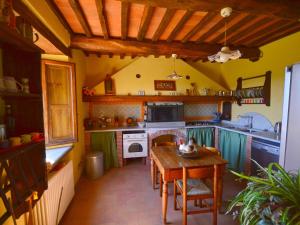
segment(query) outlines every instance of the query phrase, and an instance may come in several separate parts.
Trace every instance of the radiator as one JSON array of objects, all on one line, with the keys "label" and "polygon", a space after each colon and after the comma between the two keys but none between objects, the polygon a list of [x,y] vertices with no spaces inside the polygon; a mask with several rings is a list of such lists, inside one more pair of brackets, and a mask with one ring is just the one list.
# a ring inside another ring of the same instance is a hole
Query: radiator
[{"label": "radiator", "polygon": [[74,192],[73,164],[70,160],[64,167],[57,172],[49,179],[48,184],[48,188],[40,199],[35,206],[33,210],[33,214],[35,225],[56,225],[61,219],[72,199],[75,193]]}]

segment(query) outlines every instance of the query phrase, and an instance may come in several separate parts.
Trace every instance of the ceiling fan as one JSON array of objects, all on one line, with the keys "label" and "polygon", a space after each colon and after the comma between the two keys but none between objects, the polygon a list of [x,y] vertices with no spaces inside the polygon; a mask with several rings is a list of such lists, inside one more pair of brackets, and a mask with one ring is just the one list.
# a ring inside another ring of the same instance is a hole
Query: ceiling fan
[{"label": "ceiling fan", "polygon": [[[229,60],[233,60],[237,59],[241,57],[241,54],[239,50],[231,50],[227,45],[227,22],[225,19],[225,38],[224,45],[218,53],[210,56],[208,56],[208,60],[212,62],[219,62],[224,63],[228,61]],[[230,16],[232,12],[232,8],[228,7],[224,8],[223,8],[220,13],[222,17],[226,19],[226,18]]]},{"label": "ceiling fan", "polygon": [[166,77],[169,79],[173,79],[178,80],[176,79],[181,79],[183,76],[176,73],[175,68],[175,61],[177,57],[177,54],[172,54],[173,62],[173,72],[169,75]]}]

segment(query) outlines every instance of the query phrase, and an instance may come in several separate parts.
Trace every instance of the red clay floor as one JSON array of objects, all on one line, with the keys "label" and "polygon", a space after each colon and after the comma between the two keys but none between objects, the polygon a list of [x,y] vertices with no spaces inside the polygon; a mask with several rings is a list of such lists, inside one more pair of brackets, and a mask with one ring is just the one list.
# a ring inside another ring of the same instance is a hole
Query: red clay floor
[{"label": "red clay floor", "polygon": [[[82,176],[76,187],[76,193],[74,198],[64,216],[60,224],[63,225],[159,225],[163,224],[161,214],[161,199],[158,189],[153,190],[151,185],[150,166],[142,164],[142,162],[134,160],[124,167],[111,169],[102,177],[96,180],[89,180],[84,176]],[[237,194],[241,189],[241,185],[235,181],[233,175],[226,173],[224,180],[224,188],[223,199],[225,202]],[[173,208],[173,185],[169,184],[168,210],[167,217],[168,224],[177,225],[182,224],[182,220],[181,211],[175,211]],[[188,225],[208,225],[212,224],[212,214],[197,214],[188,216]],[[218,225],[236,225],[240,223],[233,220],[231,215],[218,214]]]}]

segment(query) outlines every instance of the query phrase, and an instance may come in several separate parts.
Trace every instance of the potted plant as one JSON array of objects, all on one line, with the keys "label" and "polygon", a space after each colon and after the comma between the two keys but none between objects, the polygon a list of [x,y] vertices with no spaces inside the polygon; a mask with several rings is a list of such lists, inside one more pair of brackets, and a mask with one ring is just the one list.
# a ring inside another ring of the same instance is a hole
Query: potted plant
[{"label": "potted plant", "polygon": [[247,187],[236,196],[231,202],[228,208],[228,212],[233,212],[234,217],[237,217],[242,225],[300,225],[300,170],[295,174],[287,172],[277,163],[270,163],[268,167],[264,168],[258,165],[261,171],[260,177],[252,176],[248,176],[231,171],[232,173],[239,177],[248,181]]}]

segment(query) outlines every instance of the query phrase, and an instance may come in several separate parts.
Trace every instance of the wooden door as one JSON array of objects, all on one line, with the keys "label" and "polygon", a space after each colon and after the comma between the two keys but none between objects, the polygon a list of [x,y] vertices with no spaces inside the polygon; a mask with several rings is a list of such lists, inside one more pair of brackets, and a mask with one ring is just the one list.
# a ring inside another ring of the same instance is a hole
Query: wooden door
[{"label": "wooden door", "polygon": [[44,115],[45,137],[46,145],[53,145],[69,143],[77,141],[77,121],[76,110],[75,71],[73,63],[51,61],[49,60],[42,60],[42,83],[43,93]]}]

